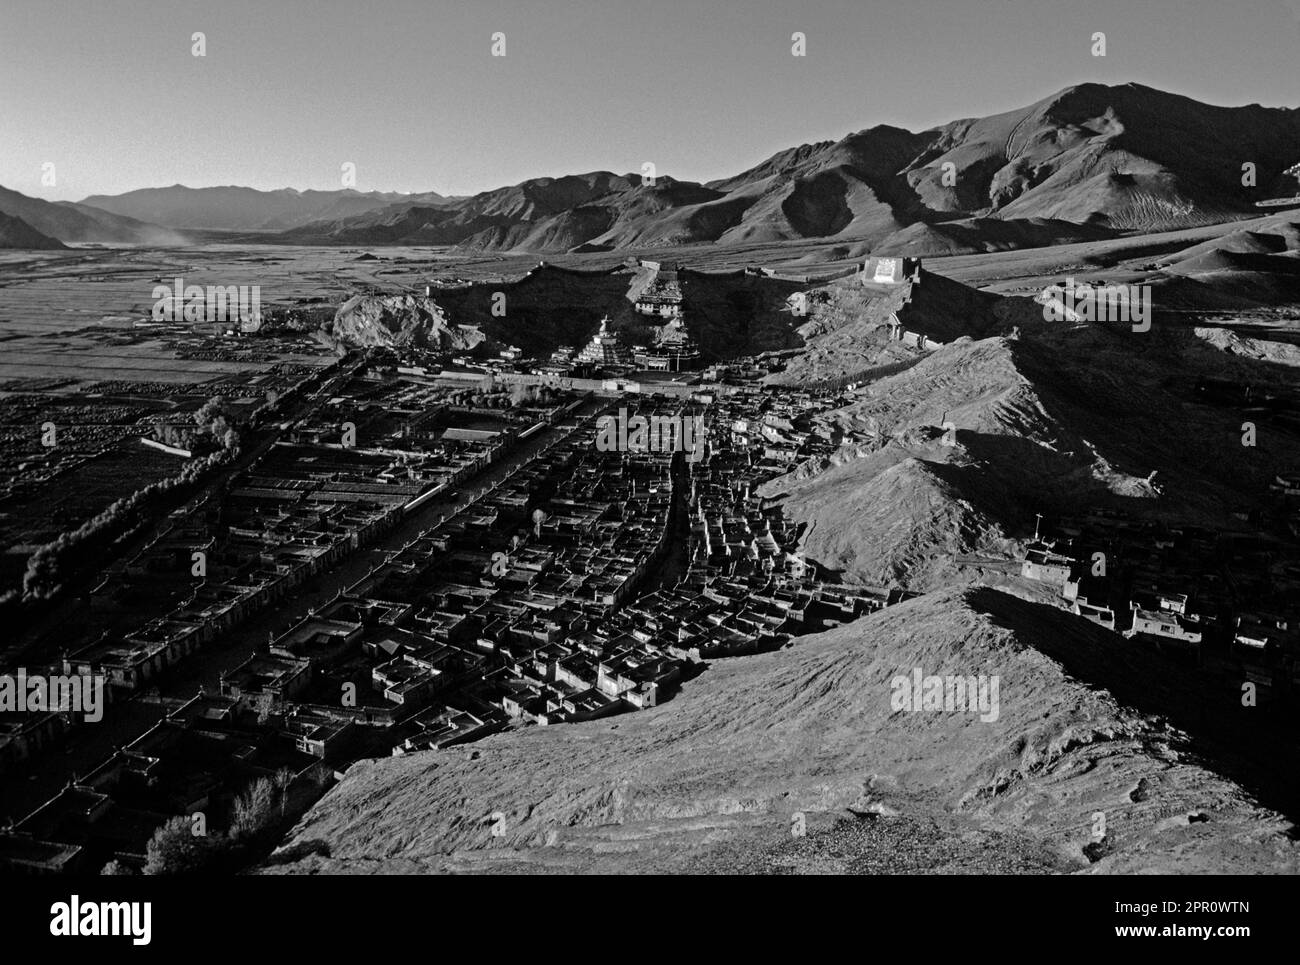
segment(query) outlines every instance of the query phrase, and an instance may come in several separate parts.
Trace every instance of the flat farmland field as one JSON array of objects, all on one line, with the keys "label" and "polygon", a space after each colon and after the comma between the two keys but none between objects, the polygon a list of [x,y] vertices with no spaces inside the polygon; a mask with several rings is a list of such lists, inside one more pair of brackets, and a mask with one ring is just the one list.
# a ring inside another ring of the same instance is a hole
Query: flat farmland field
[{"label": "flat farmland field", "polygon": [[52,253],[14,252],[0,254],[0,379],[69,379],[78,382],[109,380],[194,384],[263,371],[273,364],[324,365],[331,359],[309,339],[218,338],[182,324],[137,326],[150,320],[155,285],[173,286],[177,277],[186,285],[259,285],[263,308],[348,290],[348,285],[374,283],[361,262],[353,276],[340,269],[345,256],[335,251],[306,250],[317,256],[298,263],[292,250],[275,257],[217,247],[182,251],[135,248],[84,248]]},{"label": "flat farmland field", "polygon": [[[310,298],[339,303],[359,291],[423,287],[423,279],[463,260],[494,264],[506,258],[450,258],[438,249],[385,248],[372,260],[365,258],[367,250],[314,247],[208,245],[183,249],[129,248],[79,248],[64,252],[0,252],[0,332],[7,334],[43,334],[80,329],[92,324],[125,326],[150,318],[156,284],[171,288],[178,277],[184,285],[259,286],[262,307],[289,306]],[[535,264],[535,259],[513,258],[518,274]]]},{"label": "flat farmland field", "polygon": [[[147,339],[128,345],[105,345],[97,340],[72,334],[68,335],[0,342],[0,379],[35,377],[72,377],[87,380],[137,380],[153,382],[199,383],[215,378],[255,370],[265,367],[246,363],[180,359],[158,339]],[[296,357],[283,359],[300,363],[311,360]]]}]

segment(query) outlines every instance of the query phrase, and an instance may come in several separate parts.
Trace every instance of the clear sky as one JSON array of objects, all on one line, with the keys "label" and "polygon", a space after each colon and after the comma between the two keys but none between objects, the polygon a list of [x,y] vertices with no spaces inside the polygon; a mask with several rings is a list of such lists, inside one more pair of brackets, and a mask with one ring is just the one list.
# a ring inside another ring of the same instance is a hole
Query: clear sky
[{"label": "clear sky", "polygon": [[[1222,105],[1300,106],[1300,0],[460,0],[79,0],[0,0],[0,185],[55,201],[167,184],[338,189],[343,162],[355,163],[357,189],[468,194],[533,177],[606,169],[625,174],[652,160],[661,175],[704,181],[737,173],[785,146],[833,138],[883,122],[919,130],[952,120],[1022,107],[1072,83],[1134,81]],[[1091,56],[1093,32],[1106,32],[1107,57]],[[807,35],[807,56],[791,56],[791,33]],[[206,36],[206,57],[192,57],[192,33]],[[506,57],[492,57],[492,34],[506,36]],[[43,163],[55,163],[56,185],[41,185]]]}]

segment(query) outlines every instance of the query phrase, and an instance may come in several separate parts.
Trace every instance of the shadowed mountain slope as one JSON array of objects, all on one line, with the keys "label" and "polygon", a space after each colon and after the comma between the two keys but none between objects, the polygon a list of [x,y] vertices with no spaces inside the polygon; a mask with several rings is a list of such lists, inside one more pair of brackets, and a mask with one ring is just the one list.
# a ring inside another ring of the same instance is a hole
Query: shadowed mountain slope
[{"label": "shadowed mountain slope", "polygon": [[0,249],[55,250],[67,247],[56,239],[47,236],[36,230],[20,218],[0,213]]}]

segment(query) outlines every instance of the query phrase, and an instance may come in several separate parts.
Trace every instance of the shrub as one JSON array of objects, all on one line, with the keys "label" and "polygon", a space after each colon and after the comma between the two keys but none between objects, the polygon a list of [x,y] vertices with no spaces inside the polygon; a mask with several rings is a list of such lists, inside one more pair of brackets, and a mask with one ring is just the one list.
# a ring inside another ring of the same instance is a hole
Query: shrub
[{"label": "shrub", "polygon": [[194,835],[191,817],[179,816],[171,819],[158,828],[147,846],[144,873],[150,875],[194,874],[213,870],[213,866],[220,860],[226,842],[224,837],[211,838],[205,835]]}]

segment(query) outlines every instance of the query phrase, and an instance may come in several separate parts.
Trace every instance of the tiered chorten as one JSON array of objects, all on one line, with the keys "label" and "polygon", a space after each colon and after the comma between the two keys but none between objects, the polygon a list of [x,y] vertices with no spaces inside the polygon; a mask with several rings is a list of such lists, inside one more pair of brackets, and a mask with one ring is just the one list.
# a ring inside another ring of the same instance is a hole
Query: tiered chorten
[{"label": "tiered chorten", "polygon": [[599,331],[577,356],[576,363],[602,368],[621,367],[630,367],[634,364],[631,352],[621,342],[616,334],[608,330],[609,317],[607,316],[602,319]]}]

